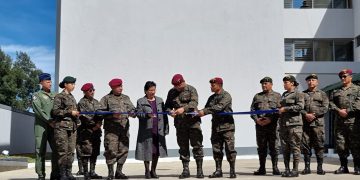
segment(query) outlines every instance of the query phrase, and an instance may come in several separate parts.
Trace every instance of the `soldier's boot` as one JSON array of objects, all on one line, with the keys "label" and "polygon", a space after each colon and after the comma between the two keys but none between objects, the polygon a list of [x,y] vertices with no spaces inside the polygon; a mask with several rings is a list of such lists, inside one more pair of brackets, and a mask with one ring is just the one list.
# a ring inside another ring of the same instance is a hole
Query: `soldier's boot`
[{"label": "soldier's boot", "polygon": [[325,175],[325,172],[322,167],[323,163],[323,158],[319,157],[317,157],[317,174],[320,175]]},{"label": "soldier's boot", "polygon": [[150,164],[150,162],[148,161],[144,161],[145,171],[145,179],[151,179],[151,176],[149,168]]},{"label": "soldier's boot", "polygon": [[285,158],[284,159],[285,170],[282,174],[282,177],[290,177],[290,171],[289,160]]},{"label": "soldier's boot", "polygon": [[187,161],[182,161],[183,166],[183,170],[179,177],[179,179],[183,179],[188,178],[190,177],[189,162]]},{"label": "soldier's boot", "polygon": [[273,157],[271,158],[272,162],[272,167],[273,171],[272,174],[275,175],[281,175],[281,173],[278,168],[278,158],[277,157]]},{"label": "soldier's boot", "polygon": [[115,179],[128,179],[128,177],[122,172],[123,164],[117,163],[117,167],[115,175]]},{"label": "soldier's boot", "polygon": [[95,174],[96,159],[98,158],[94,157],[95,158],[91,157],[90,160],[90,175],[91,179],[102,179],[102,176],[99,176],[96,172]]},{"label": "soldier's boot", "polygon": [[72,165],[68,165],[66,169],[66,175],[68,179],[69,180],[76,180],[76,179],[72,174]]},{"label": "soldier's boot", "polygon": [[360,175],[360,162],[358,158],[354,158],[353,160],[354,164],[354,175]]},{"label": "soldier's boot", "polygon": [[59,180],[68,180],[68,177],[66,175],[66,167],[62,166],[60,167],[59,168]]},{"label": "soldier's boot", "polygon": [[260,156],[259,161],[260,166],[258,170],[253,173],[255,175],[264,175],[266,174],[266,170],[265,166],[266,162],[266,157],[264,158],[265,157],[261,157]]},{"label": "soldier's boot", "polygon": [[107,180],[113,180],[114,178],[114,164],[109,164],[107,165],[108,169],[108,173]]},{"label": "soldier's boot", "polygon": [[79,157],[78,160],[78,167],[79,169],[77,173],[75,174],[78,175],[84,175],[84,173],[82,161],[81,157]]},{"label": "soldier's boot", "polygon": [[159,177],[156,172],[156,169],[158,161],[158,157],[153,158],[155,157],[153,157],[151,165],[151,169],[150,174],[151,178],[158,179]]},{"label": "soldier's boot", "polygon": [[90,180],[91,179],[90,176],[88,169],[88,158],[86,157],[82,157],[82,161],[84,176],[84,180]]},{"label": "soldier's boot", "polygon": [[197,173],[196,178],[204,178],[203,170],[202,166],[203,164],[203,159],[198,159],[196,160],[197,168]]},{"label": "soldier's boot", "polygon": [[293,164],[293,168],[291,172],[289,177],[298,177],[299,176],[298,167],[299,161],[298,160],[294,160]]},{"label": "soldier's boot", "polygon": [[213,172],[210,176],[209,174],[209,178],[218,178],[223,177],[222,168],[222,160],[218,160],[214,162],[216,163],[216,168],[215,172]]},{"label": "soldier's boot", "polygon": [[341,166],[333,173],[338,174],[345,174],[349,173],[348,166],[347,167],[348,162],[347,158],[340,158]]},{"label": "soldier's boot", "polygon": [[230,173],[229,171],[230,177],[231,178],[236,178],[235,167],[235,161],[231,161],[229,162],[230,168]]},{"label": "soldier's boot", "polygon": [[310,156],[308,154],[304,154],[304,160],[305,168],[304,169],[301,173],[301,174],[306,175],[307,174],[311,174],[310,163]]}]

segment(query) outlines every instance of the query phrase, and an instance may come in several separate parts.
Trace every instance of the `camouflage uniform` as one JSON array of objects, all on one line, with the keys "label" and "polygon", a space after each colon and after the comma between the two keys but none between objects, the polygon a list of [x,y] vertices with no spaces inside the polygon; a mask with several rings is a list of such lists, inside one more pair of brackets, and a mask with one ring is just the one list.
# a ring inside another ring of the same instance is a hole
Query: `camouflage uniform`
[{"label": "camouflage uniform", "polygon": [[[104,143],[105,150],[104,154],[109,170],[117,161],[117,170],[115,176],[115,178],[121,174],[122,176],[122,168],[127,158],[129,149],[129,115],[125,114],[120,114],[118,119],[112,115],[108,115],[104,116],[104,128],[105,132]],[[123,94],[119,95],[114,95],[113,93],[109,93],[109,94],[103,97],[100,102],[101,110],[113,112],[134,112],[135,108],[128,96]]]},{"label": "camouflage uniform", "polygon": [[[82,115],[79,117],[81,121],[81,125],[78,129],[77,145],[76,147],[78,155],[81,161],[84,168],[84,172],[86,173],[88,168],[88,161],[90,158],[90,174],[92,178],[96,178],[95,168],[97,156],[100,154],[100,148],[102,132],[101,128],[95,131],[92,129],[98,124],[102,124],[102,117],[95,115]],[[100,107],[100,103],[95,99],[91,99],[84,97],[78,102],[78,110],[81,112],[93,112],[97,111]]]},{"label": "camouflage uniform", "polygon": [[293,172],[298,172],[298,164],[300,160],[301,154],[300,148],[301,144],[302,134],[303,130],[302,127],[303,123],[300,111],[304,108],[304,97],[303,93],[295,89],[294,91],[288,92],[287,91],[282,94],[281,107],[284,107],[286,111],[280,115],[279,123],[279,127],[281,142],[283,150],[284,162],[286,171],[284,172],[288,174],[289,168],[290,158],[291,152],[293,155]]},{"label": "camouflage uniform", "polygon": [[[325,135],[324,128],[324,116],[328,109],[329,104],[329,100],[326,93],[316,88],[314,91],[307,90],[303,91],[305,103],[304,108],[301,112],[303,116],[303,127],[302,146],[301,150],[304,155],[305,167],[303,174],[306,174],[306,170],[310,171],[310,165],[311,149],[314,147],[318,165],[318,173],[324,173],[319,171],[323,169],[322,168],[324,148]],[[313,121],[309,122],[304,118],[307,113],[313,113],[317,117]]]},{"label": "camouflage uniform", "polygon": [[76,101],[74,97],[71,93],[67,93],[63,91],[56,95],[54,100],[54,104],[52,114],[55,120],[55,124],[54,135],[58,158],[58,163],[60,170],[60,174],[66,173],[67,176],[71,176],[72,165],[74,158],[74,153],[76,142],[76,130],[79,122],[77,118],[72,116],[71,112],[77,110],[77,105]]},{"label": "camouflage uniform", "polygon": [[[269,148],[269,153],[271,157],[273,168],[273,174],[279,174],[277,166],[278,160],[279,148],[279,136],[277,127],[279,115],[276,113],[272,113],[270,114],[252,114],[251,117],[256,123],[257,119],[265,117],[269,118],[272,122],[264,126],[259,126],[261,125],[256,124],[256,136],[260,166],[259,173],[262,171],[266,173],[265,168],[266,159],[268,152]],[[280,93],[272,91],[266,92],[261,92],[256,94],[253,99],[251,106],[251,111],[276,109],[280,107],[281,96]]]},{"label": "camouflage uniform", "polygon": [[[201,117],[195,116],[182,114],[180,115],[175,115],[174,122],[176,130],[177,142],[179,146],[179,153],[184,167],[188,166],[190,160],[189,141],[193,148],[192,152],[195,160],[202,161],[203,157],[203,144],[202,146],[203,138],[202,131],[200,126],[201,122]],[[180,92],[174,88],[170,89],[168,93],[165,105],[165,108],[169,111],[183,107],[185,109],[184,113],[189,112],[193,112],[197,110],[198,100],[198,95],[196,89],[190,85],[186,85],[184,90]]]},{"label": "camouflage uniform", "polygon": [[348,116],[344,118],[340,116],[336,113],[337,117],[335,133],[336,139],[336,150],[339,156],[341,162],[341,166],[347,169],[347,158],[351,153],[353,157],[354,163],[354,168],[360,168],[360,123],[359,119],[360,101],[360,87],[353,84],[348,88],[342,87],[333,91],[330,96],[330,109],[336,111],[336,112],[341,109],[346,109],[348,113]]},{"label": "camouflage uniform", "polygon": [[222,89],[219,94],[215,93],[209,97],[206,104],[204,110],[203,108],[204,115],[212,114],[212,129],[211,140],[213,152],[213,157],[216,163],[217,170],[221,170],[221,163],[223,159],[223,155],[224,143],[225,145],[225,150],[227,159],[230,164],[231,173],[235,174],[235,165],[236,157],[237,153],[235,149],[235,139],[234,135],[235,133],[235,128],[234,119],[232,115],[217,115],[217,113],[224,112],[233,112],[232,107],[232,99],[230,94],[226,91]]},{"label": "camouflage uniform", "polygon": [[35,141],[36,159],[35,164],[35,170],[39,177],[39,178],[45,178],[45,160],[47,144],[48,141],[52,151],[51,157],[52,165],[52,177],[58,176],[58,171],[56,151],[55,147],[54,136],[54,130],[49,124],[52,120],[51,115],[51,111],[53,107],[54,98],[56,94],[51,92],[50,93],[43,91],[45,90],[41,90],[33,94],[32,108],[35,114],[35,121],[34,125]]}]

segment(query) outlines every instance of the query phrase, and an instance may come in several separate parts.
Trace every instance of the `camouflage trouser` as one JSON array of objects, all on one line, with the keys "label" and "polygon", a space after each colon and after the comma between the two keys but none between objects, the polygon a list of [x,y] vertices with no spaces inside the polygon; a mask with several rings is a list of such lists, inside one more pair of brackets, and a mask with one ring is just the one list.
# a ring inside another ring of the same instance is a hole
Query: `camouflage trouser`
[{"label": "camouflage trouser", "polygon": [[304,126],[303,128],[302,143],[301,150],[304,155],[311,155],[312,154],[311,149],[314,148],[316,156],[316,157],[321,158],[323,158],[324,150],[324,144],[325,140],[324,127],[322,126]]},{"label": "camouflage trouser", "polygon": [[346,158],[350,155],[350,151],[354,159],[359,159],[360,157],[360,127],[357,122],[356,124],[351,123],[347,124],[343,123],[337,123],[336,130],[335,129],[336,143],[336,150],[340,158]]},{"label": "camouflage trouser", "polygon": [[51,156],[51,164],[52,162],[51,170],[54,175],[57,175],[59,172],[55,145],[54,136],[54,129],[47,124],[43,122],[38,122],[41,120],[35,120],[34,130],[35,138],[35,151],[36,157],[35,166],[35,170],[39,177],[44,177],[46,176],[45,169],[45,158],[46,154],[47,142],[48,142],[52,151]]},{"label": "camouflage trouser", "polygon": [[283,150],[284,162],[290,162],[290,157],[291,153],[293,154],[293,158],[294,162],[299,162],[301,157],[301,152],[300,148],[301,144],[302,134],[303,131],[302,126],[284,126],[280,127],[280,135],[282,148]]},{"label": "camouflage trouser", "polygon": [[180,126],[176,127],[177,142],[179,146],[179,148],[180,160],[185,161],[190,161],[190,152],[189,141],[191,142],[190,143],[193,148],[192,152],[193,152],[194,159],[202,159],[204,155],[203,150],[203,144],[202,146],[203,138],[202,131],[199,122],[198,126],[188,127],[190,126]]},{"label": "camouflage trouser", "polygon": [[104,155],[106,159],[106,163],[109,164],[115,164],[116,162],[119,164],[124,164],[127,158],[129,149],[129,133],[128,128],[125,128],[121,126],[116,126],[118,127],[110,127],[105,129],[104,145],[105,149]]},{"label": "camouflage trouser", "polygon": [[81,157],[97,157],[100,153],[100,148],[102,131],[100,129],[95,131],[91,130],[93,129],[83,128],[79,128],[77,133],[78,135],[77,139],[77,143],[76,147],[77,155]]},{"label": "camouflage trouser", "polygon": [[229,130],[227,131],[222,131],[218,132],[212,131],[211,138],[212,147],[213,153],[213,157],[215,161],[222,161],[224,154],[223,152],[224,146],[225,143],[225,151],[227,159],[230,162],[234,162],[236,159],[237,151],[236,153],[235,146],[235,136],[234,138],[235,131],[233,130]]},{"label": "camouflage trouser", "polygon": [[269,149],[269,153],[272,158],[276,158],[278,156],[280,147],[279,146],[279,137],[278,132],[276,126],[267,126],[263,127],[259,126],[256,126],[256,137],[258,149],[257,147],[259,158],[266,158],[268,153],[268,149]]},{"label": "camouflage trouser", "polygon": [[59,168],[64,168],[66,167],[70,169],[74,160],[74,154],[76,143],[76,131],[63,129],[64,128],[55,128],[54,131],[54,135],[57,155],[58,157],[58,162]]}]

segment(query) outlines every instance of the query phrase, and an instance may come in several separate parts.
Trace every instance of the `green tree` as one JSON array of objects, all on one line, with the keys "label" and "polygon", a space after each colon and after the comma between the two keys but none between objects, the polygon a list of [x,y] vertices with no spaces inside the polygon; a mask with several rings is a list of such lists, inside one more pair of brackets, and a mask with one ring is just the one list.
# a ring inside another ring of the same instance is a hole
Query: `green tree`
[{"label": "green tree", "polygon": [[6,55],[0,48],[0,73],[1,77],[0,84],[0,103],[3,104],[8,105],[20,110],[29,110],[31,106],[31,98],[34,92],[39,91],[38,80],[38,75],[43,72],[36,68],[35,64],[32,62],[30,57],[24,52],[17,52],[15,62],[12,62],[11,56]]}]

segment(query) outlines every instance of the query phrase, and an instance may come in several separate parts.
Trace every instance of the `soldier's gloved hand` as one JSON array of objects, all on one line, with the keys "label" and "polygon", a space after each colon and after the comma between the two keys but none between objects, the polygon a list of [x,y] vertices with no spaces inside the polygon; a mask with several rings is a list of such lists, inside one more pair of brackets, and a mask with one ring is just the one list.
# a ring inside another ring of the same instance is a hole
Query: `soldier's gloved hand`
[{"label": "soldier's gloved hand", "polygon": [[346,118],[348,115],[348,114],[346,109],[340,109],[338,112],[339,116],[344,117],[342,118]]},{"label": "soldier's gloved hand", "polygon": [[78,117],[80,115],[79,111],[73,110],[72,112],[71,110],[71,115],[75,117]]},{"label": "soldier's gloved hand", "polygon": [[175,114],[178,115],[183,114],[185,110],[182,106],[181,108],[176,109]]}]

